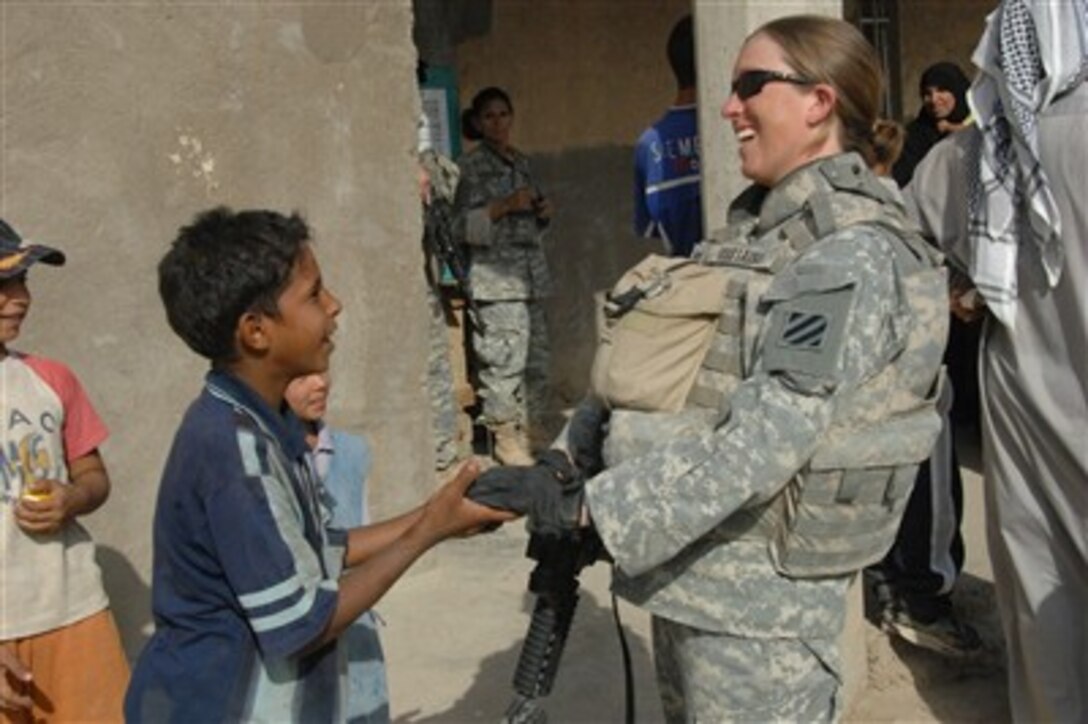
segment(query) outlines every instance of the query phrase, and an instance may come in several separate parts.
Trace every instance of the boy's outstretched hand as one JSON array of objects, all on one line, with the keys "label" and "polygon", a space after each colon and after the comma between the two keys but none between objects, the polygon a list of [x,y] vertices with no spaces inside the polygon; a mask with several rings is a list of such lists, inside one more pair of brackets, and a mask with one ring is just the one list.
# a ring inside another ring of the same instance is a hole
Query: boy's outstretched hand
[{"label": "boy's outstretched hand", "polygon": [[8,644],[0,644],[0,710],[14,711],[29,709],[33,705],[30,697],[20,692],[32,679],[32,673],[17,657],[13,648]]},{"label": "boy's outstretched hand", "polygon": [[462,465],[453,479],[437,490],[425,504],[421,523],[438,541],[455,536],[471,536],[519,517],[514,513],[498,510],[476,503],[465,497],[466,491],[480,474],[480,465],[476,460],[470,460]]}]

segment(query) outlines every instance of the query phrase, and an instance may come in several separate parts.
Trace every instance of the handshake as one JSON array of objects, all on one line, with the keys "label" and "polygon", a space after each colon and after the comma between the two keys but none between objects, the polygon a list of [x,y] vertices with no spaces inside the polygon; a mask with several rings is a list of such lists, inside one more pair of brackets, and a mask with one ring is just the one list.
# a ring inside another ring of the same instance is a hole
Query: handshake
[{"label": "handshake", "polygon": [[602,469],[600,451],[605,433],[609,410],[595,400],[587,400],[577,408],[566,430],[566,440],[569,453],[559,449],[548,450],[539,456],[535,465],[524,467],[505,466],[491,469],[479,476],[466,493],[469,498],[483,505],[528,516],[529,531],[535,535],[561,537],[574,530],[590,525],[584,506],[584,482]]},{"label": "handshake", "polygon": [[534,466],[502,466],[485,471],[466,492],[469,498],[482,505],[527,516],[530,533],[537,535],[560,537],[569,532],[583,526],[584,474],[577,469],[565,452],[553,449],[541,454]]}]

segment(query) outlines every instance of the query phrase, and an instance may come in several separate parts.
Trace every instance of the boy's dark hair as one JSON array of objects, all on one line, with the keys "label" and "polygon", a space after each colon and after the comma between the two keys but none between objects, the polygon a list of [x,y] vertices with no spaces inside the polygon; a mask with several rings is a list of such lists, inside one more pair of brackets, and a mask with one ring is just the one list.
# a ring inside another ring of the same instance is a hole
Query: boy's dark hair
[{"label": "boy's dark hair", "polygon": [[234,342],[236,326],[243,313],[253,311],[273,316],[279,315],[278,297],[286,286],[304,243],[309,240],[309,228],[297,212],[288,217],[273,211],[253,210],[234,212],[226,207],[218,207],[198,215],[190,225],[183,227],[158,266],[159,290],[171,328],[192,350],[215,363],[233,361],[239,355]]},{"label": "boy's dark hair", "polygon": [[674,26],[669,36],[667,44],[667,56],[679,88],[684,89],[694,87],[696,82],[696,71],[692,16],[688,14],[681,18]]}]

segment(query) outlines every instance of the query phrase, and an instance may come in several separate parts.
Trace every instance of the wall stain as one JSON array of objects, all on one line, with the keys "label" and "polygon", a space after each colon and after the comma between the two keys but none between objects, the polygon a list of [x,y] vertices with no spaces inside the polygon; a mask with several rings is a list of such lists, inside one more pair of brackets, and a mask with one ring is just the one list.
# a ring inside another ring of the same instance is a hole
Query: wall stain
[{"label": "wall stain", "polygon": [[306,48],[317,58],[325,63],[347,62],[356,56],[364,45],[374,8],[364,3],[339,6],[315,5],[303,6],[301,13],[302,33]]},{"label": "wall stain", "polygon": [[216,166],[216,159],[210,150],[206,150],[200,138],[187,129],[176,129],[179,134],[177,138],[179,149],[167,155],[168,160],[175,165],[175,173],[179,175],[188,174],[193,178],[204,183],[206,195],[210,196],[221,186],[215,176]]}]

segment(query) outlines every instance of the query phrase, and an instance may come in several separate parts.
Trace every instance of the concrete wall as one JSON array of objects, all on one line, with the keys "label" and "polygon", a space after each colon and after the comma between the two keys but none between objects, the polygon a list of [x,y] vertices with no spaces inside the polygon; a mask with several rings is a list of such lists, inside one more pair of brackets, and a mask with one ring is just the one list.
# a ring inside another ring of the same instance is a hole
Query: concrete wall
[{"label": "concrete wall", "polygon": [[456,48],[462,102],[467,106],[476,90],[496,84],[510,92],[518,115],[514,142],[527,153],[565,152],[572,149],[634,143],[644,127],[657,118],[672,100],[676,87],[665,56],[666,39],[674,23],[693,6],[689,0],[610,0],[594,2],[567,0],[493,0],[493,11],[489,34],[463,42]]},{"label": "concrete wall", "polygon": [[975,68],[971,61],[971,56],[985,28],[985,18],[998,4],[998,0],[958,0],[952,3],[941,0],[899,0],[898,12],[900,32],[900,77],[902,92],[902,106],[905,120],[913,118],[921,107],[917,84],[924,69],[934,63],[947,60],[957,63],[971,79],[975,76]]},{"label": "concrete wall", "polygon": [[344,302],[334,366],[337,385],[331,415],[336,424],[370,434],[378,450],[373,484],[376,513],[389,513],[419,499],[432,484],[428,411],[423,391],[426,330],[414,161],[417,109],[409,0],[318,5],[257,3],[189,4],[3,3],[0,15],[0,72],[3,130],[0,164],[0,214],[28,235],[67,250],[67,267],[33,269],[34,310],[18,347],[63,359],[74,366],[113,433],[103,451],[115,485],[110,502],[87,521],[100,545],[107,585],[131,653],[147,631],[152,510],[161,466],[181,413],[200,387],[204,365],[169,332],[156,291],[155,266],[179,227],[200,210],[216,204],[301,211],[310,219],[327,281]]}]

